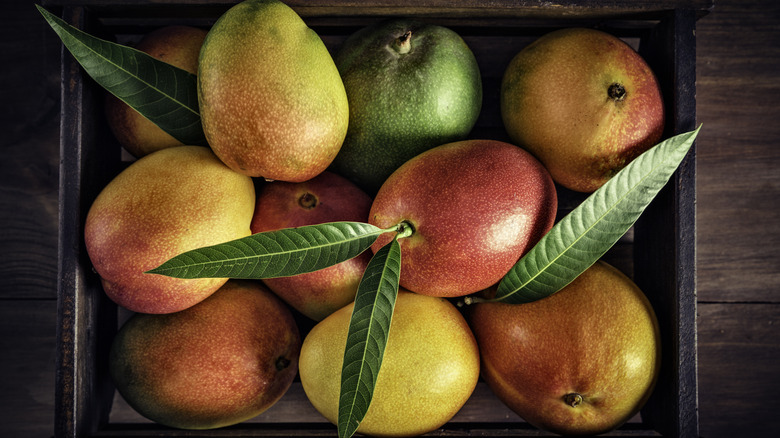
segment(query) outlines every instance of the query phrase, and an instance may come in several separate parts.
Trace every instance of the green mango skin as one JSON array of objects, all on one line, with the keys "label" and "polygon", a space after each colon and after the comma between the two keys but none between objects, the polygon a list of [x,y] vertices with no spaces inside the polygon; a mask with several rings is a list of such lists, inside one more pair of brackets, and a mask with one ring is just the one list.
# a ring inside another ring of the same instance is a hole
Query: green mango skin
[{"label": "green mango skin", "polygon": [[199,56],[198,96],[204,133],[216,155],[234,170],[249,176],[292,182],[306,181],[324,171],[336,156],[345,137],[348,124],[348,103],[344,87],[333,59],[321,39],[291,8],[276,0],[246,0],[234,6],[219,18],[207,35]]},{"label": "green mango skin", "polygon": [[[465,139],[475,124],[482,105],[482,88],[480,72],[474,55],[460,36],[449,28],[403,19],[393,19],[360,30],[349,37],[340,48],[334,58],[345,86],[349,101],[350,121],[346,139],[331,168],[335,172],[351,180],[370,194],[374,195],[387,177],[402,164],[422,152],[445,143]],[[409,52],[399,53],[398,38],[411,30]]]}]

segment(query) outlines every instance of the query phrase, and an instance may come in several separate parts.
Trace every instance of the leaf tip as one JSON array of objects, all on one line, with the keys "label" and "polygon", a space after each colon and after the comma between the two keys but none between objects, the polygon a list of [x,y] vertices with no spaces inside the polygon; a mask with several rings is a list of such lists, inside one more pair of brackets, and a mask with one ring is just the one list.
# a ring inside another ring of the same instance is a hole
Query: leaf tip
[{"label": "leaf tip", "polygon": [[144,274],[148,274],[165,275],[161,273],[161,269],[162,265],[160,266],[159,266],[149,270],[143,272]]},{"label": "leaf tip", "polygon": [[34,5],[37,9],[42,15],[47,22],[51,23],[54,17],[54,15],[49,11],[42,6],[37,4]]}]

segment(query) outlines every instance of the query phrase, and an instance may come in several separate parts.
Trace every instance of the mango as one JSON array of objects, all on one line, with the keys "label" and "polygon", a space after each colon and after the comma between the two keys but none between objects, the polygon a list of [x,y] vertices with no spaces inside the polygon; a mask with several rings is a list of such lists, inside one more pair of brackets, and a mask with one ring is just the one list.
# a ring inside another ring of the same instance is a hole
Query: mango
[{"label": "mango", "polygon": [[[368,436],[415,436],[436,430],[452,418],[471,396],[479,377],[480,364],[478,347],[467,322],[455,306],[445,299],[415,294],[401,288],[398,294],[383,360],[377,378],[372,400],[357,432]],[[304,339],[299,360],[299,373],[303,388],[312,405],[330,422],[337,423],[342,364],[353,303],[332,314],[316,325]]]},{"label": "mango", "polygon": [[109,369],[112,379],[123,398],[140,414],[161,424],[182,429],[210,429],[235,424],[260,414],[276,403],[287,391],[297,373],[297,365],[300,348],[300,334],[290,311],[279,299],[259,282],[232,280],[202,302],[183,311],[165,315],[135,314],[122,327],[113,341],[109,358]]},{"label": "mango", "polygon": [[202,122],[206,139],[216,155],[232,169],[248,176],[292,182],[301,182],[312,178],[327,168],[340,150],[348,125],[348,103],[343,83],[331,56],[321,39],[291,8],[276,0],[246,0],[232,7],[218,19],[207,35],[199,56],[198,96]]},{"label": "mango", "polygon": [[147,313],[170,313],[185,309],[203,300],[223,285],[227,278],[182,279],[145,273],[180,253],[205,246],[213,245],[250,235],[250,226],[256,197],[252,179],[233,171],[223,164],[208,148],[199,146],[180,146],[162,149],[140,158],[115,177],[101,192],[90,207],[86,220],[84,233],[86,249],[95,271],[99,274],[105,292],[113,301],[131,311]]}]

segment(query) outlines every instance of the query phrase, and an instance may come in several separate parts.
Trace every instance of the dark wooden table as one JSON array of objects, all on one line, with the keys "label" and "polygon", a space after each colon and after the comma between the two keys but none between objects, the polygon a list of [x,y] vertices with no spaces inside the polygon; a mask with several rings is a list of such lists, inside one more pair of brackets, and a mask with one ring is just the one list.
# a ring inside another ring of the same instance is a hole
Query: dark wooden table
[{"label": "dark wooden table", "polygon": [[[780,221],[780,13],[780,2],[769,0],[715,0],[715,9],[697,23],[697,119],[705,127],[698,139],[697,164],[698,363],[700,432],[703,437],[776,436],[780,431],[780,415],[776,415],[776,400],[780,390]],[[57,268],[59,129],[59,41],[29,1],[17,0],[4,3],[0,21],[2,65],[0,69],[0,294],[0,432],[7,437],[45,437],[53,434]]]}]

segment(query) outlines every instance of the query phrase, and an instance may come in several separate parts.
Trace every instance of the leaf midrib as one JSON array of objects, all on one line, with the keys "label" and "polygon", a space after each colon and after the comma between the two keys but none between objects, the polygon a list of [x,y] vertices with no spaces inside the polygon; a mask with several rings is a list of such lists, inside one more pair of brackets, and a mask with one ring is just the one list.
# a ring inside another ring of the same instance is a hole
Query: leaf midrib
[{"label": "leaf midrib", "polygon": [[[357,384],[350,403],[350,407],[347,418],[347,423],[346,428],[349,429],[350,421],[354,416],[353,414],[355,410],[359,386],[359,384],[362,380],[364,370],[367,366],[367,361],[366,359],[368,347],[368,341],[371,337],[374,318],[375,313],[379,307],[377,303],[381,295],[380,291],[387,275],[387,267],[386,262],[377,283],[378,287],[372,305],[367,332],[365,339],[366,339],[361,357],[361,365],[357,377]],[[389,247],[387,252],[387,256],[386,260],[388,260],[393,247]],[[397,237],[391,242],[391,246],[397,243]],[[383,357],[384,351],[379,355]],[[389,328],[388,326],[388,339],[389,337]]]},{"label": "leaf midrib", "polygon": [[[533,275],[519,286],[512,292],[503,296],[494,298],[496,301],[505,299],[514,295],[531,283],[538,277],[545,273],[547,268],[553,265],[581,240],[587,236],[595,227],[631,194],[639,186],[648,178],[652,175],[656,169],[666,164],[668,160],[662,160],[650,168],[641,179],[628,190],[608,209],[589,227],[574,240],[547,263],[543,265],[541,269],[537,269],[537,273]],[[544,239],[548,237],[546,235]]]},{"label": "leaf midrib", "polygon": [[[336,245],[341,245],[369,238],[375,235],[380,234],[386,231],[379,229],[367,234],[357,235],[344,240],[332,241],[303,248],[299,248],[266,254],[245,255],[240,257],[229,257],[219,260],[211,260],[183,265],[189,268],[201,267],[216,264],[223,265],[227,263],[240,263],[250,261],[254,258],[258,260],[268,258],[305,252],[312,250],[322,249]],[[210,248],[224,255],[228,255],[218,248],[226,244],[220,244],[207,247],[202,249]],[[182,269],[182,265],[178,267],[172,267],[154,271],[160,273]],[[229,246],[232,248],[239,249],[235,246]],[[278,243],[278,240],[272,239],[273,241]]]},{"label": "leaf midrib", "polygon": [[[351,420],[354,418],[354,414],[359,387],[365,369],[367,365],[366,359],[368,347],[368,339],[370,339],[373,331],[373,324],[370,322],[374,320],[375,311],[376,313],[378,307],[377,303],[380,295],[378,292],[374,298],[367,331],[366,339],[361,357],[361,365],[357,377],[357,384],[353,393],[353,397],[350,401],[350,407],[347,418],[347,423],[346,428],[349,429]],[[381,288],[382,281],[386,274],[384,268],[379,280],[379,287]]]},{"label": "leaf midrib", "polygon": [[[70,35],[72,39],[82,47],[104,60],[109,64],[113,66],[118,70],[125,72],[129,76],[134,78],[141,83],[155,91],[160,95],[164,96],[175,103],[189,111],[196,116],[200,117],[199,111],[195,110],[188,105],[173,97],[165,93],[159,88],[144,80],[127,69],[120,66],[111,60],[111,59],[104,56],[83,42],[61,25],[57,20],[53,24],[66,34]],[[150,56],[147,54],[134,48],[126,47],[129,49],[134,51],[143,56]],[[81,34],[83,32],[77,29],[73,29]],[[105,41],[105,43],[112,44],[111,42]],[[49,11],[45,11],[48,15]]]}]

